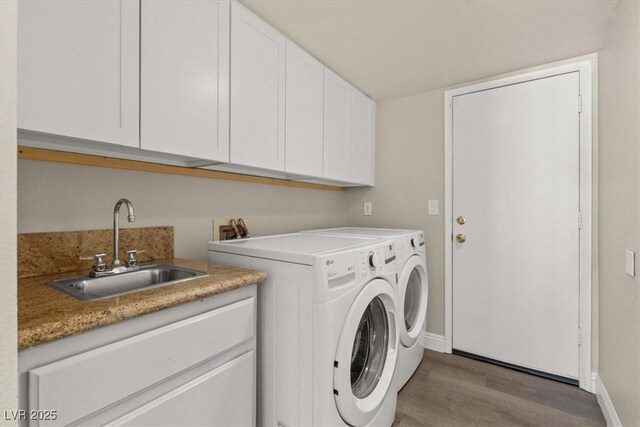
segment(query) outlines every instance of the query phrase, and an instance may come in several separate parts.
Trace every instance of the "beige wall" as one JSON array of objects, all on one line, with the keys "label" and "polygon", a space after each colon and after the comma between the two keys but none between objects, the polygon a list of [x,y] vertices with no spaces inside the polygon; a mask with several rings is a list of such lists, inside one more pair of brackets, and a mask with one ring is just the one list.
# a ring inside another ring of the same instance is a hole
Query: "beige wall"
[{"label": "beige wall", "polygon": [[611,23],[600,56],[600,87],[599,184],[600,188],[599,213],[600,217],[599,308],[600,350],[599,374],[611,398],[623,426],[640,426],[640,277],[639,265],[636,260],[636,278],[625,275],[625,249],[631,249],[640,257],[640,1],[621,1],[614,19]]},{"label": "beige wall", "polygon": [[[13,410],[17,407],[17,358],[16,311],[16,158],[15,122],[16,34],[16,1],[0,1],[0,202],[0,343],[0,411]],[[3,425],[9,422],[2,421]]]},{"label": "beige wall", "polygon": [[[348,222],[350,226],[364,226],[420,229],[425,231],[428,273],[430,286],[427,326],[429,332],[444,335],[444,222],[443,211],[444,183],[443,90],[439,90],[377,103],[376,150],[376,184],[374,188],[348,189]],[[427,216],[427,203],[428,199],[438,199],[440,203],[440,212],[438,216]],[[363,201],[373,201],[373,216],[363,216]]]},{"label": "beige wall", "polygon": [[120,224],[124,227],[132,226],[173,225],[175,229],[175,254],[179,257],[202,260],[207,259],[206,245],[212,236],[212,222],[213,218],[244,217],[250,220],[252,235],[275,234],[313,228],[342,226],[346,224],[346,193],[197,178],[26,160],[19,160],[18,165],[18,232],[57,231],[112,227],[112,214],[115,203],[121,197],[128,197],[135,206],[136,222],[132,225],[122,218]]}]

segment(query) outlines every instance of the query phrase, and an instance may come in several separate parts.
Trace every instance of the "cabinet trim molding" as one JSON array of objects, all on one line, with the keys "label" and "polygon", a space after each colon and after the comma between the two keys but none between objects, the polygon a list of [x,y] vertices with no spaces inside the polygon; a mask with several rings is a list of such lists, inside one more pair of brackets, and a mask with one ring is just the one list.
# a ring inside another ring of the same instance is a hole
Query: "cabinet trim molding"
[{"label": "cabinet trim molding", "polygon": [[345,191],[344,187],[323,184],[319,184],[286,180],[287,179],[272,178],[202,169],[159,164],[148,162],[114,158],[110,157],[75,153],[46,149],[22,146],[18,146],[18,159],[43,161],[100,167],[130,170],[204,178],[282,186],[330,191]]}]

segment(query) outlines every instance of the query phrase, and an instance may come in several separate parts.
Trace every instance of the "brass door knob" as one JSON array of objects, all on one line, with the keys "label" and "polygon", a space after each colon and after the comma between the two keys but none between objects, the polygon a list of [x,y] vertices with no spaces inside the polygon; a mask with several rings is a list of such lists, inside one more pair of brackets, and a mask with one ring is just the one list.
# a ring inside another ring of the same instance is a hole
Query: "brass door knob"
[{"label": "brass door knob", "polygon": [[456,241],[460,243],[464,243],[466,240],[466,236],[463,234],[457,234],[456,237]]},{"label": "brass door knob", "polygon": [[457,224],[462,225],[464,225],[466,223],[466,219],[462,216],[458,216],[456,219]]}]

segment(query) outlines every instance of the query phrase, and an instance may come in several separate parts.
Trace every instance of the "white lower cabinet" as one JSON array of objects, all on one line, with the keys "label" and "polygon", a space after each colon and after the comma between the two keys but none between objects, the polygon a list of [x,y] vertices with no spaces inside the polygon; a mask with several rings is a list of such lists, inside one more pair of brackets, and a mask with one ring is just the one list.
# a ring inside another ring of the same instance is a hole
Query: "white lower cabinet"
[{"label": "white lower cabinet", "polygon": [[[32,411],[55,411],[55,419],[44,420],[30,419],[28,425],[171,425],[246,426],[255,424],[256,372],[256,285],[210,298],[136,318],[20,352],[19,359],[21,381],[20,408]],[[132,330],[139,332],[122,339],[113,339]]]},{"label": "white lower cabinet", "polygon": [[252,405],[253,369],[255,354],[251,351],[200,376],[180,387],[119,418],[108,424],[110,426],[177,426],[249,426],[255,423],[252,411],[248,410]]}]

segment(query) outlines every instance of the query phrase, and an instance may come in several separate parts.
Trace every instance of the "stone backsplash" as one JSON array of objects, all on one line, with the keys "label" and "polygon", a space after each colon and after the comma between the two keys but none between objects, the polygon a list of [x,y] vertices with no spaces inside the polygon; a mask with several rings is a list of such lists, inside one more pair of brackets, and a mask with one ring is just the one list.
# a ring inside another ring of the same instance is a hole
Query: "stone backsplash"
[{"label": "stone backsplash", "polygon": [[[25,233],[18,234],[18,278],[24,278],[50,274],[83,270],[90,271],[93,264],[93,260],[81,260],[80,257],[90,257],[96,253],[107,253],[105,260],[110,266],[113,256],[113,230],[109,229],[55,232]],[[136,249],[143,252],[138,255],[138,262],[174,258],[174,230],[172,226],[161,227],[121,228],[120,237],[119,257],[124,262],[126,250]]]}]

